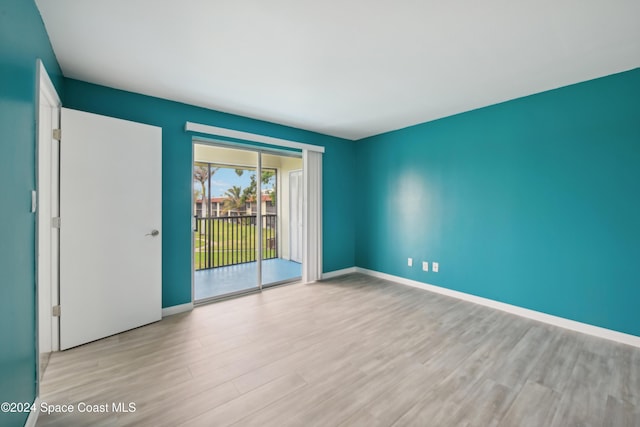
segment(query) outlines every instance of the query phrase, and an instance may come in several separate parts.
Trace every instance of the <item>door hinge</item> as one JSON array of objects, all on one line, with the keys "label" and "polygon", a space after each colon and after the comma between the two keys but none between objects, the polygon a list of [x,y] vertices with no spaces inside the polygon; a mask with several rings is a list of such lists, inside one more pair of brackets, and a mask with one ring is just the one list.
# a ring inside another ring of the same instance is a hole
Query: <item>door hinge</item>
[{"label": "door hinge", "polygon": [[61,313],[61,309],[60,305],[56,305],[52,307],[52,313],[53,317],[60,317]]},{"label": "door hinge", "polygon": [[56,228],[60,229],[61,227],[61,218],[59,217],[53,217],[52,220],[52,228]]},{"label": "door hinge", "polygon": [[61,139],[61,129],[53,129],[53,136],[52,134],[54,140],[60,141]]}]

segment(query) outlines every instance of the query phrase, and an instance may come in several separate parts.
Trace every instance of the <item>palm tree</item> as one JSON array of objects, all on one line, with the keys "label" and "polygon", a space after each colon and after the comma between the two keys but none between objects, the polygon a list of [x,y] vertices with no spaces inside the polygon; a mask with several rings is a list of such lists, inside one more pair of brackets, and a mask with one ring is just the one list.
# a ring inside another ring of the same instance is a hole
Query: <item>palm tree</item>
[{"label": "palm tree", "polygon": [[[197,207],[197,201],[201,199],[202,195],[202,191],[194,188],[193,191],[193,200]],[[199,217],[200,216],[202,216],[202,211],[201,209]],[[197,213],[197,208],[194,213],[198,214]],[[203,200],[205,199],[203,198],[202,198]]]},{"label": "palm tree", "polygon": [[209,209],[208,210],[209,204],[207,201],[207,190],[206,183],[209,177],[209,169],[208,165],[194,165],[194,179],[200,183],[202,188],[201,192],[202,198],[202,216],[205,217],[207,216]]},{"label": "palm tree", "polygon": [[209,164],[195,164],[194,167],[194,179],[200,183],[202,187],[202,216],[205,217],[209,216],[210,212],[210,197],[211,196],[207,197],[207,183],[219,168],[220,167],[213,167]]},{"label": "palm tree", "polygon": [[242,196],[242,188],[238,186],[233,186],[225,192],[225,199],[223,205],[223,209],[225,212],[236,211],[241,210],[244,206],[244,200]]},{"label": "palm tree", "polygon": [[[249,186],[244,189],[243,196],[244,201],[255,202],[257,199],[257,184],[256,175],[255,173],[250,176],[250,182]],[[274,186],[275,170],[263,170],[262,172],[261,181],[262,185],[272,184],[270,185]],[[271,200],[275,205],[275,191],[273,191]]]}]

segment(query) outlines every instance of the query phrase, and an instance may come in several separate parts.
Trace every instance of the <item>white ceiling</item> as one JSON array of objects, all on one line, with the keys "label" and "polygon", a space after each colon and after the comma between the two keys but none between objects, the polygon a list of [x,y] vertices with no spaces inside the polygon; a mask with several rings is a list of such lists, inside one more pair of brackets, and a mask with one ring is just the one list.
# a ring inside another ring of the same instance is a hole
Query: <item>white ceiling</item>
[{"label": "white ceiling", "polygon": [[67,77],[351,139],[357,139],[586,80],[640,67],[640,0],[314,0],[36,0],[58,59]]}]

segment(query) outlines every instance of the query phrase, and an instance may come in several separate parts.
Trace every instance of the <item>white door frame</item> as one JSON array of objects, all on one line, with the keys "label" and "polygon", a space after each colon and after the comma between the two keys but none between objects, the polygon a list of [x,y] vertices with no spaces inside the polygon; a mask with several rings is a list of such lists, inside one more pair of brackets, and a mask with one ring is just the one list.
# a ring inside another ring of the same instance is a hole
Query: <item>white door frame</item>
[{"label": "white door frame", "polygon": [[53,138],[53,129],[59,128],[61,102],[56,90],[41,60],[38,58],[36,65],[37,80],[36,101],[36,151],[37,155],[36,168],[37,207],[36,214],[36,341],[38,372],[38,392],[42,369],[40,355],[59,350],[59,325],[57,317],[53,317],[52,307],[58,304],[59,295],[58,278],[58,232],[51,227],[52,218],[59,214],[58,192],[59,142]]},{"label": "white door frame", "polygon": [[[303,271],[302,282],[307,283],[322,279],[322,254],[323,250],[322,235],[322,155],[326,147],[277,138],[225,128],[186,121],[184,131],[220,137],[231,138],[238,141],[245,141],[238,143],[232,142],[227,144],[252,147],[251,143],[261,143],[276,147],[294,148],[302,151],[304,176],[304,198],[303,235]],[[192,275],[192,300],[193,298],[193,273]]]}]

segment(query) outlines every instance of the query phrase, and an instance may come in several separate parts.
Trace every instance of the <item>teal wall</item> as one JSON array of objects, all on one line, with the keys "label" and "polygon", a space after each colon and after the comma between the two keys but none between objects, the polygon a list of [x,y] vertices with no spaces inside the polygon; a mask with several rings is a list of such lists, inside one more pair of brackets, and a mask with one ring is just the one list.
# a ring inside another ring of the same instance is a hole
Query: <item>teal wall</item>
[{"label": "teal wall", "polygon": [[[31,191],[36,187],[35,172],[36,147],[35,126],[35,110],[36,58],[41,58],[59,92],[62,88],[61,72],[52,50],[39,13],[33,0],[1,0],[0,6],[0,207],[0,402],[11,401],[32,402],[36,394],[35,271],[35,215],[30,213]],[[0,414],[0,425],[5,426],[23,425],[28,414]]]},{"label": "teal wall", "polygon": [[[640,336],[640,282],[636,267],[640,258],[640,73],[639,69],[524,98],[354,142],[273,124],[63,78],[33,0],[2,0],[0,8],[0,199],[0,401],[33,401],[36,391],[35,216],[30,213],[30,191],[35,188],[36,145],[35,128],[36,57],[42,59],[67,107],[163,127],[163,307],[190,302],[190,259],[191,135],[184,132],[184,122],[190,121],[326,146],[324,165],[324,272],[356,265]],[[0,414],[0,426],[22,426],[27,414]],[[439,261],[442,271],[424,273],[420,269],[421,260]],[[406,266],[407,256],[416,259],[413,269]]]},{"label": "teal wall", "polygon": [[[640,68],[635,70],[566,87],[357,141],[359,212],[356,237],[356,265],[631,334],[640,335],[640,274],[637,269],[640,264]],[[440,262],[440,273],[421,272],[421,260]],[[411,269],[406,262],[410,256],[416,261]]]},{"label": "teal wall", "polygon": [[349,141],[292,128],[151,97],[113,89],[65,78],[65,107],[163,127],[163,307],[191,302],[191,213],[192,179],[191,172],[192,134],[184,132],[185,121],[189,121],[318,145],[325,146],[323,183],[324,193],[323,218],[324,224],[324,245],[323,252],[325,272],[355,266],[354,196],[355,188],[355,143]]}]

